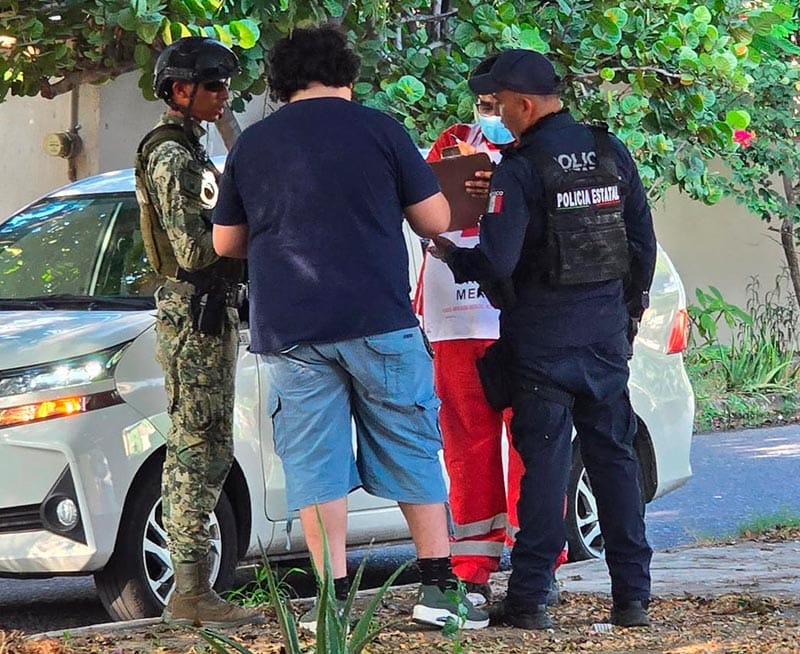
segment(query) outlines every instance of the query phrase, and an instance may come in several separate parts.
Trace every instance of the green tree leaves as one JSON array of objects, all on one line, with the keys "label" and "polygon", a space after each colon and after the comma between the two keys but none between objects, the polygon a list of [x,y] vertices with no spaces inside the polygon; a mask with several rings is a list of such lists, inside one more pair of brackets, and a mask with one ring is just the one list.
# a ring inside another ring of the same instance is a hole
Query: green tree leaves
[{"label": "green tree leaves", "polygon": [[[327,0],[305,3],[288,0],[79,0],[43,4],[11,0],[9,9],[0,13],[0,35],[17,41],[0,50],[0,95],[53,95],[80,81],[99,81],[138,67],[144,94],[149,94],[153,56],[172,40],[193,34],[207,34],[232,46],[240,56],[243,73],[233,84],[236,108],[264,89],[264,57],[270,46],[296,26],[330,23],[340,25],[362,58],[361,78],[354,88],[356,99],[397,116],[421,144],[429,143],[451,122],[473,120],[473,99],[465,80],[482,58],[507,48],[522,47],[549,54],[564,82],[563,100],[579,119],[605,122],[632,150],[651,196],[657,197],[672,184],[704,202],[716,202],[724,192],[739,198],[759,216],[798,216],[798,208],[783,201],[769,182],[775,172],[800,171],[800,153],[795,98],[800,90],[800,69],[791,60],[800,56],[798,7],[786,0],[767,0],[749,4],[716,0],[701,6],[690,0],[558,0],[532,3],[526,0],[449,0],[449,13],[437,15],[432,0]],[[719,172],[710,173],[707,162],[716,159],[724,164]]]},{"label": "green tree leaves", "polygon": [[744,110],[734,110],[726,112],[725,121],[733,130],[743,130],[747,128],[751,121],[749,113]]}]

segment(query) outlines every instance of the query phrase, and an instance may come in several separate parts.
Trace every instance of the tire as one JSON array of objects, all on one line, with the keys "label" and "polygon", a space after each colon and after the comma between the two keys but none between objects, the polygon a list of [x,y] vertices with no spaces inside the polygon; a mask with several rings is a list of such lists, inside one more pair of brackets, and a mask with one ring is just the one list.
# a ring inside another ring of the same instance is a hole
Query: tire
[{"label": "tire", "polygon": [[567,488],[567,510],[565,518],[570,561],[578,561],[596,558],[602,558],[604,554],[604,544],[600,528],[596,502],[591,487],[580,453],[577,441],[573,448],[573,458]]},{"label": "tire", "polygon": [[[159,616],[163,610],[174,587],[174,579],[161,517],[161,466],[154,466],[131,487],[121,520],[114,551],[104,568],[94,574],[95,585],[102,603],[113,620],[117,621]],[[223,490],[212,518],[212,567],[211,578],[214,588],[219,591],[229,589],[233,583],[237,560],[237,535],[234,512],[227,496]]]}]

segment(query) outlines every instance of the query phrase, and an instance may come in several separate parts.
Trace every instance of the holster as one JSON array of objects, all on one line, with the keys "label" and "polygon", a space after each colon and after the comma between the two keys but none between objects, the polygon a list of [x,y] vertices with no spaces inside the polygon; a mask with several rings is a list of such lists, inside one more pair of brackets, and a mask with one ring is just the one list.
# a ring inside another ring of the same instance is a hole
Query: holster
[{"label": "holster", "polygon": [[484,392],[487,402],[494,410],[499,412],[512,405],[512,382],[510,372],[510,353],[505,341],[499,340],[487,348],[483,356],[476,361],[476,365],[480,382]]},{"label": "holster", "polygon": [[204,292],[200,292],[192,296],[190,302],[190,309],[193,327],[197,331],[206,335],[217,336],[222,334],[228,303],[226,287],[211,287]]}]

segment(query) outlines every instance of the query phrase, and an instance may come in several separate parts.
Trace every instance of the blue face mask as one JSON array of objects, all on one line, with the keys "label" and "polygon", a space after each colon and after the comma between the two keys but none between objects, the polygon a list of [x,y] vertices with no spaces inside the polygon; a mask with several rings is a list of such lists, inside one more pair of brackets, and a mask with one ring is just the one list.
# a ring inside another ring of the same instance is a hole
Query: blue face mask
[{"label": "blue face mask", "polygon": [[513,135],[503,124],[499,116],[482,116],[478,115],[478,120],[481,130],[486,139],[492,143],[498,145],[508,144],[515,140]]}]

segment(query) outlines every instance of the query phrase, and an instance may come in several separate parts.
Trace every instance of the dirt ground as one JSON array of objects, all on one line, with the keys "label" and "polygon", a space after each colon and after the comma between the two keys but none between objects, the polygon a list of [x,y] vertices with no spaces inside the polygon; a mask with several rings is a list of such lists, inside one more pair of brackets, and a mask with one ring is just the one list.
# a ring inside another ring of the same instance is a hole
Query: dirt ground
[{"label": "dirt ground", "polygon": [[[395,654],[399,652],[505,653],[618,652],[642,653],[659,652],[674,654],[800,652],[800,602],[740,594],[730,594],[712,598],[693,596],[653,601],[650,612],[654,623],[650,629],[614,629],[608,633],[595,626],[607,619],[608,600],[592,595],[565,593],[562,605],[553,611],[556,628],[543,632],[528,632],[517,629],[494,627],[479,631],[462,632],[450,638],[438,630],[413,624],[408,619],[414,595],[410,590],[394,591],[384,602],[378,615],[384,624],[401,617],[401,624],[383,632],[365,651],[371,654]],[[149,628],[98,635],[31,641],[24,640],[21,633],[0,634],[0,654],[201,654],[215,651],[195,631],[188,629],[171,629],[158,625]],[[243,627],[227,634],[255,654],[279,654],[282,650],[278,628],[272,610],[266,610],[268,624],[257,627]],[[307,640],[308,652],[313,652],[312,641]]]},{"label": "dirt ground", "polygon": [[[402,652],[468,654],[514,654],[578,652],[618,653],[725,654],[800,653],[800,598],[778,598],[748,593],[732,592],[712,597],[692,595],[670,598],[655,598],[649,607],[653,625],[646,629],[624,629],[607,625],[609,602],[607,597],[594,594],[562,592],[562,605],[551,610],[555,625],[551,630],[535,632],[495,626],[479,631],[463,631],[453,636],[445,636],[440,630],[413,624],[409,618],[414,599],[413,589],[403,587],[391,590],[384,598],[376,615],[381,624],[390,625],[364,650],[365,654],[395,654]],[[106,634],[72,635],[66,633],[60,638],[29,640],[20,632],[0,633],[0,654],[210,654],[227,650],[215,650],[193,629],[173,629],[157,624],[146,627],[120,629]],[[241,652],[256,654],[281,654],[283,650],[273,609],[265,608],[267,624],[228,631],[227,635],[242,646]],[[800,540],[800,527],[777,527],[749,538],[758,541]],[[313,641],[307,638],[303,643],[309,653],[314,652]],[[298,615],[309,605],[299,601],[295,608]]]}]

